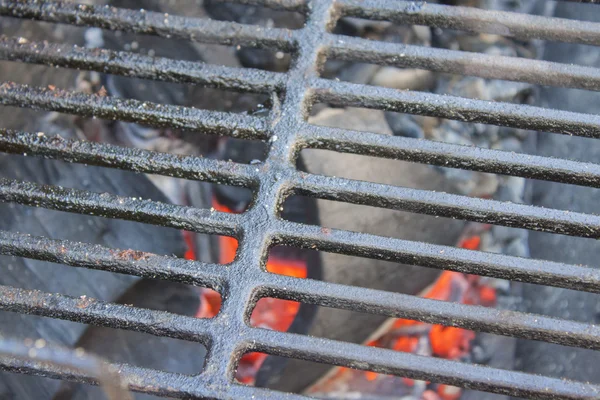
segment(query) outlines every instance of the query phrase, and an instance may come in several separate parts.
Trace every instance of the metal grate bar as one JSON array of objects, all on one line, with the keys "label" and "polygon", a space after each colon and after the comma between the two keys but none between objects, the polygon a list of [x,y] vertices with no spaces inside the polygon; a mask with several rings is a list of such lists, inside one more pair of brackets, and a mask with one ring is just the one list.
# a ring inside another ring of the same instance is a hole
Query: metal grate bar
[{"label": "metal grate bar", "polygon": [[201,319],[159,311],[133,307],[124,305],[104,302],[88,297],[74,297],[58,294],[46,293],[36,290],[28,290],[0,285],[0,308],[7,311],[57,318],[101,326],[138,331],[155,335],[200,342],[209,346],[213,333],[211,320]]},{"label": "metal grate bar", "polygon": [[[329,56],[341,60],[426,69],[436,71],[476,76],[487,78],[515,80],[537,84],[579,88],[589,90],[600,90],[600,69],[520,58],[508,57],[382,42],[335,35],[331,35],[328,40],[331,45],[326,51]],[[238,69],[150,57],[127,52],[117,52],[105,50],[89,50],[84,48],[62,45],[32,42],[23,43],[21,38],[3,38],[0,42],[0,57],[13,60],[94,70],[101,72],[130,76],[134,70],[137,77],[187,83],[197,83],[245,91],[264,92],[278,91],[285,82],[282,74],[246,69]]]},{"label": "metal grate bar", "polygon": [[[317,148],[368,155],[373,154],[383,157],[487,172],[513,175],[596,187],[600,187],[600,167],[596,164],[522,154],[422,140],[312,126],[300,132],[298,148]],[[33,155],[80,163],[176,177],[251,188],[256,188],[260,172],[253,166],[188,156],[182,156],[84,141],[65,140],[58,136],[50,137],[39,134],[0,129],[0,145],[4,152]]]},{"label": "metal grate bar", "polygon": [[0,254],[30,258],[73,266],[114,272],[149,278],[169,280],[192,285],[209,287],[222,293],[227,276],[227,270],[221,265],[203,263],[198,261],[190,261],[179,258],[138,251],[109,248],[102,246],[63,240],[56,240],[42,237],[4,231],[0,231]]},{"label": "metal grate bar", "polygon": [[492,276],[512,280],[549,285],[599,293],[600,272],[594,268],[576,265],[571,265],[547,261],[515,257],[498,254],[474,251],[451,247],[384,237],[368,234],[332,229],[323,230],[319,227],[294,223],[285,221],[277,225],[271,234],[275,243],[355,256],[396,262],[439,269],[451,270],[485,276]]},{"label": "metal grate bar", "polygon": [[[570,346],[582,346],[600,350],[600,328],[592,325],[542,316],[440,301],[395,293],[323,282],[315,282],[267,273],[263,273],[258,277],[257,296],[269,296],[363,312],[379,314],[391,317],[408,318],[430,323],[435,323],[500,334],[547,341]],[[198,263],[147,253],[107,248],[68,241],[53,240],[21,234],[0,231],[1,254],[11,255],[63,263],[69,265],[129,273],[133,268],[125,263],[134,263],[138,271],[132,275],[151,276],[157,269],[157,265],[162,262],[168,267],[174,266],[175,270],[159,272],[154,278],[164,278],[192,284],[209,285],[221,291],[225,290],[231,277],[223,266]],[[96,301],[85,298],[80,298],[85,303]],[[70,318],[86,318],[78,314]],[[142,319],[137,324],[146,324]]]},{"label": "metal grate bar", "polygon": [[[132,390],[165,397],[176,398],[182,398],[195,396],[202,398],[214,398],[222,394],[213,389],[209,389],[206,385],[192,385],[188,376],[123,364],[111,364],[113,368],[119,372],[121,376],[126,376],[128,385]],[[1,357],[0,362],[0,369],[9,372],[42,376],[50,378],[73,381],[87,384],[98,385],[97,379],[87,373],[57,367],[47,363],[30,361],[26,363],[22,361]],[[173,387],[161,387],[155,384],[160,381],[165,381],[173,382]]]},{"label": "metal grate bar", "polygon": [[325,149],[335,151],[416,162],[454,168],[509,175],[600,188],[600,165],[591,163],[526,154],[426,140],[339,129],[311,125],[299,131],[299,150],[306,148]]},{"label": "metal grate bar", "polygon": [[[430,191],[376,184],[345,179],[326,177],[302,173],[293,175],[291,184],[298,193],[325,199],[354,203],[447,217],[464,219],[495,224],[586,237],[598,237],[600,230],[600,217],[592,215],[541,208],[525,205],[486,200]],[[92,161],[96,165],[114,166],[123,166],[123,162],[114,165],[114,154],[111,150],[119,150],[117,146],[103,145],[87,142],[65,141],[53,138],[39,137],[29,134],[29,145],[23,145],[23,134],[12,133],[0,138],[0,143],[6,146],[6,151],[17,153],[26,152],[33,147],[35,154],[44,155],[53,152],[49,155],[59,158],[62,153],[73,161],[82,162]],[[174,158],[178,160],[180,165],[198,164],[193,157],[183,158],[140,150],[131,149],[127,151],[136,155],[136,161],[132,166],[127,155],[120,156],[126,163],[127,169],[146,172],[160,172],[167,168],[166,164]],[[246,187],[253,183],[252,167],[243,165],[209,160],[199,160],[204,164],[210,165],[210,172],[194,173],[194,178],[218,182],[222,182],[219,177],[214,177],[213,172],[226,171],[225,167],[234,166],[247,175],[241,177]],[[167,175],[189,178],[191,174],[184,173],[180,170],[175,175],[171,169],[167,169]],[[239,183],[236,174],[228,174],[226,183]],[[160,157],[162,168],[152,168],[157,164],[154,159]],[[98,158],[98,148],[102,151],[106,158]],[[73,143],[82,143],[76,146],[77,151],[72,151]]]},{"label": "metal grate bar", "polygon": [[[218,398],[266,398],[273,398],[273,392],[265,389],[244,386],[216,387],[210,384],[211,375],[205,373],[192,377],[180,374],[138,367],[126,364],[111,364],[123,376],[127,376],[127,382],[131,390],[152,394],[163,397],[188,399],[193,398],[211,399]],[[24,364],[22,361],[5,358],[0,358],[0,369],[10,372],[21,373],[43,376],[50,378],[66,380],[95,385],[99,384],[96,378],[85,373],[56,367],[47,363],[39,362],[28,362]],[[309,397],[284,393],[277,393],[277,399],[294,400],[305,400]],[[156,384],[160,382],[169,382],[173,385],[166,387]]]},{"label": "metal grate bar", "polygon": [[563,234],[582,237],[596,238],[600,237],[600,216],[547,208],[451,194],[354,180],[313,175],[300,173],[293,180],[293,185],[298,193],[324,199],[405,211],[451,218],[454,218],[519,228]]},{"label": "metal grate bar", "polygon": [[269,93],[281,91],[286,79],[284,74],[272,72],[242,68],[234,68],[207,64],[199,62],[176,60],[159,57],[152,57],[128,52],[114,51],[102,49],[88,49],[83,47],[57,44],[45,42],[26,41],[22,38],[10,37],[0,37],[0,59],[47,65],[50,66],[89,70],[118,75],[180,83],[200,84],[204,86],[231,89],[244,92]]},{"label": "metal grate bar", "polygon": [[207,19],[178,16],[143,10],[135,10],[125,9],[108,6],[94,6],[57,1],[41,2],[34,0],[0,0],[0,15],[32,19],[50,22],[65,23],[78,26],[86,26],[144,34],[150,34],[168,38],[189,40],[215,44],[270,48],[287,51],[294,50],[293,31],[285,29],[269,28]]},{"label": "metal grate bar", "polygon": [[[600,216],[553,209],[544,209],[532,206],[494,201],[436,192],[300,173],[292,175],[290,185],[300,194],[321,198],[439,216],[463,219],[500,225],[585,237],[596,238],[600,236]],[[81,213],[92,212],[102,215],[144,221],[151,221],[168,226],[193,230],[193,226],[216,224],[215,218],[205,219],[206,210],[195,210],[199,213],[192,222],[189,208],[153,202],[144,203],[107,194],[99,195],[83,191],[40,186],[34,184],[0,180],[0,198],[62,210],[74,210]],[[143,158],[144,151],[132,150],[142,161],[134,164],[135,170],[147,171],[154,163],[152,158]],[[79,162],[93,157],[98,153],[85,151],[108,145],[86,143],[78,152],[71,153],[74,158],[83,151],[86,155]],[[68,141],[45,139],[46,142],[54,142],[62,145],[64,153],[71,145]],[[110,160],[97,159],[94,164],[113,166]],[[231,163],[204,160],[206,164],[226,165]],[[19,146],[6,149],[12,152],[20,152],[25,149]],[[3,136],[0,143],[10,142],[11,136]],[[229,218],[231,214],[215,213],[225,219]],[[187,161],[194,161],[190,156]],[[143,208],[151,211],[142,212]],[[115,207],[117,201],[120,208]]]},{"label": "metal grate bar", "polygon": [[[400,375],[418,379],[429,379],[433,377],[440,382],[510,394],[540,397],[546,397],[550,390],[552,394],[572,399],[579,399],[596,396],[600,389],[596,386],[570,381],[533,376],[528,374],[506,371],[439,359],[429,358],[403,353],[323,339],[313,338],[253,328],[245,328],[241,333],[245,338],[241,346],[246,350],[264,351],[273,354],[339,364],[356,368],[368,368],[377,372]],[[14,310],[41,315],[52,312],[50,302],[61,306],[52,317],[69,319],[73,317],[64,313],[65,303],[71,305],[78,304],[79,299],[19,289],[0,287],[0,294],[11,296],[19,301]],[[94,319],[96,313],[92,309],[101,308],[105,310],[113,305],[96,301],[83,310],[75,306],[74,313],[83,314],[97,325],[103,323]],[[180,332],[160,331],[155,323],[156,331],[149,333],[167,336],[172,333],[178,335],[173,337],[186,338],[191,341],[193,335]],[[117,306],[145,314],[149,313],[168,314],[123,306]],[[246,393],[255,395],[259,393],[269,394],[271,392],[248,387]],[[127,329],[144,330],[134,322],[128,322]],[[41,306],[28,299],[33,299],[43,302]],[[199,382],[195,386],[195,390],[204,386]],[[236,391],[242,387],[234,386],[231,390]],[[203,374],[198,377],[208,378],[207,374]],[[189,318],[176,319],[199,321]],[[357,356],[364,362],[355,361]],[[287,340],[291,336],[295,337],[293,341]],[[214,321],[201,321],[210,324]],[[287,398],[283,393],[281,398]]]},{"label": "metal grate bar", "polygon": [[[257,70],[225,67],[201,63],[146,56],[128,52],[119,52],[101,49],[87,49],[82,47],[41,42],[23,42],[23,38],[0,37],[0,59],[96,71],[105,73],[171,82],[200,84],[207,86],[261,93],[270,93],[279,91],[285,86],[285,74]],[[600,69],[595,68],[520,58],[500,56],[381,42],[375,44],[370,40],[334,36],[326,53],[335,59],[423,69],[489,78],[528,82],[535,84],[579,88],[589,90],[600,90]]]},{"label": "metal grate bar", "polygon": [[[494,254],[481,253],[476,256],[470,251],[444,246],[431,245],[427,244],[421,247],[415,242],[389,238],[384,242],[382,237],[339,230],[331,230],[324,234],[319,229],[307,225],[284,222],[282,226],[273,227],[276,240],[288,244],[360,256],[390,260],[436,268],[450,269],[468,273],[492,276],[600,293],[600,274],[594,268],[510,257]],[[66,249],[80,248],[73,244],[66,246],[61,242],[45,242],[44,252],[40,253],[39,245],[43,239],[21,238],[12,245],[7,244],[18,237],[7,236],[5,251],[24,251],[29,248],[27,255],[41,254],[35,257],[49,257],[48,249],[53,248],[56,252],[53,259],[43,258],[50,261],[58,260],[67,264],[80,262],[76,252],[66,259],[60,254]],[[98,251],[93,251],[93,246],[81,251],[85,255],[109,252],[112,255],[122,255],[117,264],[114,258],[90,261],[81,266],[87,267],[126,268],[127,259],[135,256],[144,258],[151,255],[124,252],[116,250],[111,251],[98,247]],[[87,212],[79,205],[75,207],[60,205],[43,206],[64,211]],[[114,218],[119,214],[106,209],[102,215]],[[358,241],[362,246],[348,246],[347,242]],[[71,193],[76,192],[75,199],[81,198],[81,191],[67,190]],[[97,195],[84,192],[83,196],[89,199]],[[15,195],[11,193],[2,197],[5,201]],[[152,260],[147,268],[154,269]],[[205,229],[194,223],[197,230]],[[171,259],[159,258],[160,263]],[[210,214],[225,215],[231,215],[214,212]],[[152,274],[159,274],[152,269]]]},{"label": "metal grate bar", "polygon": [[0,104],[60,112],[89,117],[93,117],[130,122],[156,127],[169,127],[177,129],[200,130],[204,133],[224,135],[234,137],[263,139],[267,137],[267,121],[259,118],[237,114],[208,111],[200,109],[117,98],[109,96],[91,95],[58,89],[31,87],[14,83],[2,83],[0,87]]},{"label": "metal grate bar", "polygon": [[260,173],[255,166],[192,156],[176,155],[145,150],[91,142],[74,140],[67,140],[62,137],[0,129],[0,146],[3,152],[30,155],[56,159],[72,162],[127,170],[175,177],[252,188],[257,186]]},{"label": "metal grate bar", "polygon": [[313,101],[325,102],[338,106],[349,106],[362,107],[413,114],[431,116],[467,122],[474,122],[532,130],[546,131],[571,135],[596,138],[600,138],[600,117],[596,115],[579,113],[553,109],[549,109],[525,105],[469,99],[458,97],[420,92],[402,91],[379,87],[361,85],[343,82],[334,82],[323,79],[316,79],[312,82],[313,92]]},{"label": "metal grate bar", "polygon": [[387,65],[405,68],[413,68],[493,79],[501,79],[525,82],[541,85],[567,87],[599,91],[600,87],[600,69],[582,66],[530,59],[427,47],[375,41],[360,38],[332,35],[330,39],[331,46],[327,51],[328,56],[338,60],[372,63],[382,65]]},{"label": "metal grate bar", "polygon": [[411,319],[434,324],[440,324],[493,333],[501,335],[540,340],[570,346],[583,347],[600,350],[600,328],[589,324],[524,313],[435,300],[413,296],[356,287],[348,288],[347,286],[325,282],[313,282],[282,276],[273,275],[273,277],[265,278],[263,286],[260,290],[272,297],[282,298],[362,312],[384,315],[391,317]]},{"label": "metal grate bar", "polygon": [[239,215],[175,205],[148,200],[118,196],[107,193],[95,193],[87,191],[38,184],[0,178],[0,201],[10,202],[62,211],[66,211],[112,218],[116,218],[153,224],[203,233],[239,237],[238,224],[240,219]]},{"label": "metal grate bar", "polygon": [[572,381],[537,376],[529,374],[467,364],[458,362],[365,346],[306,336],[296,336],[294,341],[286,341],[284,332],[266,331],[252,335],[253,344],[252,349],[277,355],[286,356],[328,363],[334,362],[352,368],[364,369],[368,364],[370,370],[380,373],[398,375],[420,380],[428,380],[433,378],[437,381],[457,386],[531,398],[589,399],[597,397],[600,392],[600,387]]},{"label": "metal grate bar", "polygon": [[[547,17],[510,12],[480,9],[472,7],[450,6],[421,2],[374,0],[338,0],[342,15],[361,18],[390,21],[402,24],[412,24],[454,29],[474,33],[488,33],[527,39],[539,39],[595,45],[600,45],[600,23]],[[594,0],[586,2],[598,2]]]},{"label": "metal grate bar", "polygon": [[[265,351],[269,353],[308,359],[329,362],[356,368],[368,368],[377,372],[397,374],[423,380],[423,375],[438,377],[441,382],[466,385],[464,374],[448,371],[462,371],[463,366],[472,370],[467,385],[476,389],[493,388],[496,392],[503,385],[497,382],[488,387],[484,383],[489,381],[489,377],[484,381],[478,382],[473,376],[499,371],[490,368],[431,358],[422,361],[419,356],[322,339],[294,335],[294,341],[285,340],[290,334],[272,332],[256,328],[245,328],[245,347],[249,350]],[[217,332],[214,321],[198,319],[103,302],[87,298],[79,298],[0,286],[0,306],[4,310],[52,317],[105,326],[134,330],[151,334],[201,342],[209,345],[211,339]],[[590,332],[590,326],[569,322],[561,324],[562,321],[544,317],[534,320],[534,316],[526,316],[530,324],[535,326],[535,338],[548,340],[549,332],[556,331],[559,338],[582,346],[581,337],[594,338],[598,347],[598,336]],[[419,312],[430,314],[444,314],[440,319],[449,318],[453,313],[447,309],[454,307],[480,308],[482,313],[490,313],[490,309],[446,303],[413,297],[416,302],[441,303],[444,307]],[[562,383],[560,390],[585,390],[587,394],[599,389],[594,386],[561,380],[555,380]],[[512,372],[501,371],[508,376],[513,375],[510,380],[513,385],[516,377],[530,375]],[[499,326],[500,331],[508,327],[499,322],[497,317],[489,322]],[[524,389],[521,384],[518,390],[534,390],[530,394],[539,394],[539,388]],[[484,318],[480,315],[476,327],[481,328]],[[523,395],[527,393],[513,390],[509,393]],[[522,313],[501,312],[517,316]],[[523,331],[517,331],[525,337],[530,337]],[[521,323],[515,321],[515,325],[523,329]],[[393,304],[407,306],[394,300]],[[412,297],[389,294],[394,297]],[[463,318],[470,313],[460,313]],[[355,359],[360,352],[360,362]],[[463,326],[455,321],[452,325]],[[438,319],[429,316],[433,321]],[[433,373],[433,369],[441,373]],[[545,334],[538,333],[545,330]]]}]

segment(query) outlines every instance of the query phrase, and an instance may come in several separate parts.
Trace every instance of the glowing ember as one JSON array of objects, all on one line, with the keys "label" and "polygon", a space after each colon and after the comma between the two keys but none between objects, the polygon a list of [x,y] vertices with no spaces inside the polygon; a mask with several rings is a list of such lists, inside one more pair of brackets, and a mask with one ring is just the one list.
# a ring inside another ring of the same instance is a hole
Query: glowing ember
[{"label": "glowing ember", "polygon": [[[397,397],[406,396],[417,399],[428,400],[458,400],[462,395],[461,389],[453,386],[419,381],[341,367],[338,367],[330,374],[307,390],[310,395],[326,397],[347,397],[351,394],[359,398],[361,393],[384,395]],[[412,320],[396,319],[390,321],[384,331],[366,345],[413,353],[425,356],[431,356],[454,360],[459,360],[469,354],[471,342],[475,337],[475,332],[459,328],[428,324]],[[496,299],[495,289],[483,284],[478,276],[443,270],[436,282],[421,296],[438,300],[488,306],[494,306]],[[475,250],[479,248],[481,240],[478,235],[462,239],[459,243],[460,247]]]}]

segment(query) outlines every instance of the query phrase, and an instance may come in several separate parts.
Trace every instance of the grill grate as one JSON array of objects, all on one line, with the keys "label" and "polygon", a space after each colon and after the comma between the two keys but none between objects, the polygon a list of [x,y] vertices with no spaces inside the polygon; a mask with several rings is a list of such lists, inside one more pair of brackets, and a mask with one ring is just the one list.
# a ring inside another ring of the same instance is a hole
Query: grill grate
[{"label": "grill grate", "polygon": [[[556,86],[600,90],[600,69],[380,42],[338,36],[328,32],[338,18],[348,16],[540,39],[600,45],[600,24],[449,6],[378,0],[249,0],[239,2],[307,13],[306,27],[296,31],[164,15],[151,12],[31,0],[14,1],[0,0],[0,15],[140,33],[211,43],[269,48],[294,53],[295,62],[288,74],[222,67],[119,52],[0,38],[0,59],[98,71],[105,73],[261,93],[280,93],[284,98],[280,112],[267,119],[5,83],[0,88],[0,104],[213,133],[224,136],[265,140],[270,144],[268,158],[260,167],[44,136],[33,133],[0,130],[0,151],[245,187],[255,191],[254,207],[238,215],[4,179],[0,180],[0,200],[52,209],[139,221],[203,233],[233,236],[240,241],[239,257],[227,267],[149,254],[132,259],[101,246],[0,231],[0,253],[214,288],[223,295],[222,311],[214,319],[204,320],[131,307],[78,298],[0,286],[0,309],[138,331],[203,343],[209,350],[206,368],[198,378],[124,365],[118,367],[134,390],[175,397],[242,398],[259,397],[304,398],[233,383],[236,362],[244,352],[254,351],[369,370],[493,392],[533,398],[597,398],[600,386],[478,366],[250,327],[247,322],[255,301],[265,296],[445,325],[600,350],[600,328],[594,325],[517,312],[443,302],[406,295],[276,275],[264,271],[269,246],[282,244],[599,293],[600,273],[593,268],[465,250],[338,230],[331,230],[280,220],[278,211],[285,198],[293,194],[589,238],[600,238],[600,216],[307,174],[295,169],[295,161],[301,149],[311,147],[600,188],[600,165],[442,143],[314,126],[306,122],[308,108],[315,102],[371,108],[596,138],[600,137],[600,116],[533,107],[365,86],[320,79],[317,73],[325,58],[407,67]],[[45,364],[2,359],[1,369],[94,383],[94,377]]]}]

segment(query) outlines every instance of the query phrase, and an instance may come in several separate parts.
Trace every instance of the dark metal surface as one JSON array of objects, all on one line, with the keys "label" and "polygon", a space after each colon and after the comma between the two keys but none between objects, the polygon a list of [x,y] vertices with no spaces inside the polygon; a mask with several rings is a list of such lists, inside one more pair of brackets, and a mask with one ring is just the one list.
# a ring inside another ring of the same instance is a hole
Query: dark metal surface
[{"label": "dark metal surface", "polygon": [[108,400],[133,400],[129,392],[126,385],[122,382],[116,370],[104,361],[92,355],[87,354],[82,350],[72,350],[49,345],[43,340],[12,339],[0,337],[0,354],[6,357],[12,358],[19,363],[17,360],[28,362],[33,362],[44,363],[59,368],[65,368],[91,375],[97,378],[104,390]]},{"label": "dark metal surface", "polygon": [[[519,154],[444,143],[314,126],[305,121],[313,102],[372,108],[595,138],[600,138],[600,118],[596,115],[417,92],[400,91],[321,79],[318,72],[325,57],[513,80],[546,85],[600,90],[600,69],[384,43],[334,35],[328,31],[342,15],[500,34],[599,45],[600,24],[411,2],[333,0],[244,0],[238,2],[307,13],[306,27],[296,30],[267,28],[141,11],[53,2],[0,0],[0,15],[119,30],[210,43],[268,48],[293,52],[295,60],[288,74],[230,68],[103,50],[94,50],[4,37],[0,39],[0,59],[87,70],[173,82],[205,85],[247,92],[282,94],[283,102],[265,118],[216,112],[8,83],[0,85],[0,104],[210,133],[225,136],[269,141],[269,154],[264,162],[248,165],[49,137],[42,134],[0,130],[0,151],[244,187],[254,190],[254,199],[249,211],[235,215],[113,195],[5,179],[0,180],[0,200],[57,210],[144,222],[197,232],[233,236],[240,241],[238,256],[226,266],[0,231],[0,253],[214,288],[224,297],[221,312],[210,320],[12,287],[0,286],[0,309],[131,330],[199,342],[209,348],[204,372],[193,377],[128,366],[118,366],[133,390],[174,397],[243,398],[303,398],[234,383],[235,364],[246,350],[341,365],[527,398],[599,398],[600,386],[478,366],[250,327],[249,314],[260,297],[274,297],[392,317],[400,317],[522,338],[600,350],[600,328],[588,323],[437,301],[413,296],[276,275],[264,271],[269,247],[281,244],[599,293],[600,274],[595,268],[472,251],[289,222],[280,219],[280,207],[288,196],[294,194],[586,238],[600,238],[600,216],[301,173],[295,168],[298,155],[303,148],[318,148],[600,188],[599,164]],[[91,383],[95,377],[44,364],[2,360],[0,368]]]}]

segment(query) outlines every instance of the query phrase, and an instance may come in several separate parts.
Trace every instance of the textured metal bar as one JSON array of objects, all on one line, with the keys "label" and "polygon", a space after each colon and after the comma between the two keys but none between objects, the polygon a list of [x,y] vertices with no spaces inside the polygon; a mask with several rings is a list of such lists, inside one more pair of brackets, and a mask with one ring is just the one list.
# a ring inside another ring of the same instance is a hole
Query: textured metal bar
[{"label": "textured metal bar", "polygon": [[293,32],[286,29],[270,28],[214,20],[171,15],[143,10],[122,9],[110,6],[94,6],[61,1],[41,2],[34,0],[0,0],[0,15],[40,20],[50,22],[65,23],[78,26],[86,26],[144,34],[209,43],[255,47],[262,47],[290,51],[294,49]]},{"label": "textured metal bar", "polygon": [[298,151],[305,148],[325,149],[334,151],[395,159],[429,164],[446,167],[509,175],[600,188],[600,165],[596,164],[491,149],[403,137],[309,125],[299,133]]},{"label": "textured metal bar", "polygon": [[234,68],[195,62],[177,60],[160,57],[151,57],[130,52],[114,51],[102,49],[90,49],[82,47],[43,42],[31,42],[17,37],[0,37],[0,59],[53,66],[96,71],[102,73],[157,80],[168,82],[196,84],[245,92],[270,93],[280,91],[285,83],[286,78],[284,74],[252,69]]},{"label": "textured metal bar", "polygon": [[128,306],[100,301],[86,296],[74,297],[58,294],[45,293],[37,290],[28,290],[4,286],[0,286],[0,310],[63,319],[83,323],[120,329],[133,330],[158,336],[162,336],[193,341],[209,345],[213,334],[213,319],[199,319],[171,313]]},{"label": "textured metal bar", "polygon": [[327,54],[334,59],[357,62],[361,62],[393,66],[404,68],[416,68],[434,71],[493,79],[500,79],[524,82],[541,85],[565,87],[599,91],[600,87],[600,69],[597,68],[530,59],[487,54],[384,42],[369,40],[360,38],[332,35],[330,39],[331,47],[327,50]]},{"label": "textured metal bar", "polygon": [[40,362],[48,364],[58,368],[67,368],[75,371],[79,371],[94,376],[101,386],[108,400],[133,400],[126,386],[121,379],[116,369],[111,368],[108,363],[97,356],[90,354],[86,354],[83,350],[77,351],[73,349],[66,348],[43,342],[39,342],[20,338],[6,338],[0,337],[0,354],[6,357],[22,360],[26,362]]},{"label": "textured metal bar", "polygon": [[600,216],[555,209],[550,209],[521,204],[464,196],[432,191],[386,185],[354,180],[299,173],[292,182],[297,193],[323,199],[353,203],[451,218],[455,218],[491,224],[591,238],[600,238]]},{"label": "textured metal bar", "polygon": [[254,334],[246,339],[253,350],[263,351],[271,354],[345,366],[358,369],[366,369],[381,373],[407,377],[420,380],[433,380],[452,385],[503,394],[540,399],[588,399],[597,398],[600,393],[600,386],[585,383],[539,376],[430,357],[426,357],[408,353],[335,341],[326,339],[295,335],[293,340],[287,340],[289,335],[281,332],[264,330],[259,333],[257,329]]},{"label": "textured metal bar", "polygon": [[281,298],[307,303],[399,318],[411,319],[434,324],[440,324],[502,335],[550,342],[570,346],[600,350],[600,327],[589,324],[514,311],[500,310],[478,306],[467,305],[357,287],[352,287],[326,282],[318,282],[272,274],[259,289],[265,296]]},{"label": "textured metal bar", "polygon": [[[210,384],[211,374],[204,372],[197,376],[192,377],[185,375],[133,366],[128,364],[111,364],[128,383],[130,390],[162,397],[187,399],[192,398],[210,399],[233,398],[249,399],[253,398],[260,399],[272,398],[290,400],[305,400],[309,397],[279,392],[275,392],[265,389],[233,384],[227,387],[216,387]],[[86,384],[97,385],[97,380],[91,375],[54,367],[45,363],[38,363],[34,362],[24,363],[20,361],[0,358],[0,370],[17,373],[24,373],[56,379],[67,380]],[[168,382],[168,384],[159,384]]]},{"label": "textured metal bar", "polygon": [[[526,39],[539,39],[596,45],[600,45],[600,23],[593,22],[555,18],[511,12],[479,9],[474,7],[448,6],[421,1],[355,0],[340,0],[339,4],[343,16],[351,16],[361,18],[389,21],[404,24],[426,25],[436,27],[454,29],[474,33],[487,33]],[[583,1],[595,4],[596,0]]]},{"label": "textured metal bar", "polygon": [[65,240],[56,240],[43,237],[4,231],[0,231],[0,254],[29,258],[79,267],[108,271],[142,277],[167,280],[193,285],[209,287],[220,292],[225,286],[225,280],[227,276],[227,269],[220,265],[203,263],[196,261],[190,261],[179,258],[132,250],[117,249],[96,245]]},{"label": "textured metal bar", "polygon": [[23,154],[73,162],[154,174],[158,174],[180,178],[190,179],[250,188],[257,186],[259,175],[255,166],[216,160],[193,156],[184,156],[92,142],[75,140],[67,140],[59,136],[47,136],[42,133],[32,133],[0,129],[0,152]]},{"label": "textured metal bar", "polygon": [[175,129],[196,130],[206,133],[243,138],[263,139],[267,137],[266,130],[266,121],[262,119],[245,115],[202,110],[194,108],[124,99],[108,96],[92,95],[53,88],[31,87],[14,83],[7,82],[0,84],[0,104],[5,105],[32,108],[66,113],[88,117],[92,117],[136,123],[156,127],[167,127]]},{"label": "textured metal bar", "polygon": [[439,269],[444,269],[485,276],[492,276],[512,280],[543,284],[599,293],[600,272],[594,268],[503,255],[392,238],[374,235],[301,224],[285,221],[281,221],[273,225],[271,235],[275,243],[355,256],[396,262]]},{"label": "textured metal bar", "polygon": [[148,200],[118,196],[107,193],[95,193],[86,191],[12,180],[0,178],[0,201],[10,202],[62,211],[93,215],[104,217],[130,220],[209,234],[224,235],[238,237],[239,233],[238,223],[241,216],[209,210],[180,206]]},{"label": "textured metal bar", "polygon": [[406,91],[342,82],[335,82],[323,79],[315,79],[312,84],[314,101],[329,103],[338,106],[349,106],[371,108],[405,113],[438,117],[467,122],[474,122],[532,130],[545,131],[577,136],[600,138],[600,116],[517,104],[469,99],[451,96],[420,92]]}]

